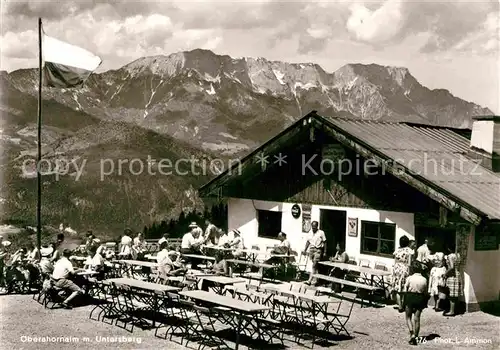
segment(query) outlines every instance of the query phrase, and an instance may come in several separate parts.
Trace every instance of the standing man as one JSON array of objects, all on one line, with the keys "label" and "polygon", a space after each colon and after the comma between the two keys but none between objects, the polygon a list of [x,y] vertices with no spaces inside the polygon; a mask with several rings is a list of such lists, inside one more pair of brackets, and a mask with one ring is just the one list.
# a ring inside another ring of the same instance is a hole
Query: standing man
[{"label": "standing man", "polygon": [[421,262],[424,263],[427,261],[430,254],[429,244],[429,240],[430,239],[426,238],[424,244],[420,246],[417,250],[417,256],[416,260]]},{"label": "standing man", "polygon": [[219,237],[218,236],[219,232],[217,227],[207,219],[206,218],[205,223],[206,227],[204,236],[206,241],[210,244],[217,245]]},{"label": "standing man", "polygon": [[305,250],[304,248],[303,254],[306,254],[309,247],[309,252],[312,263],[312,271],[310,275],[309,280],[304,283],[310,285],[315,285],[317,282],[313,275],[318,273],[318,263],[326,253],[326,237],[324,231],[318,229],[318,221],[313,221],[311,225],[312,229],[313,235],[306,243]]}]

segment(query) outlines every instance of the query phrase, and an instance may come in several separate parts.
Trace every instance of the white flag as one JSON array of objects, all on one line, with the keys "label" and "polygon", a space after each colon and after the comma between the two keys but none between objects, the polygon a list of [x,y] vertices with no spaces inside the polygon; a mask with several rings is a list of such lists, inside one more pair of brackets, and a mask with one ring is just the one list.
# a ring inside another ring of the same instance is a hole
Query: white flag
[{"label": "white flag", "polygon": [[94,71],[98,68],[102,61],[99,57],[84,49],[70,44],[43,34],[42,45],[42,52],[43,56],[45,77],[44,82],[47,86],[62,88],[68,88],[81,86],[90,75]]}]

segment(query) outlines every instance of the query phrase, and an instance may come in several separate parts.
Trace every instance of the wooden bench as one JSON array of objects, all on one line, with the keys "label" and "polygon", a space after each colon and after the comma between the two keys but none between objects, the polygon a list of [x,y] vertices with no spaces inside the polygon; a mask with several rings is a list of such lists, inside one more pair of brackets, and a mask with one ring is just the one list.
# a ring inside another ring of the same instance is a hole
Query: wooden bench
[{"label": "wooden bench", "polygon": [[[349,286],[366,291],[372,296],[375,291],[380,290],[383,288],[377,286],[373,286],[357,282],[350,281],[339,278],[334,277],[320,274],[316,274],[312,276],[314,277],[313,278],[324,280],[329,282],[336,283]],[[361,306],[363,306],[363,294],[361,294]],[[369,299],[370,305],[372,304],[372,298]]]}]

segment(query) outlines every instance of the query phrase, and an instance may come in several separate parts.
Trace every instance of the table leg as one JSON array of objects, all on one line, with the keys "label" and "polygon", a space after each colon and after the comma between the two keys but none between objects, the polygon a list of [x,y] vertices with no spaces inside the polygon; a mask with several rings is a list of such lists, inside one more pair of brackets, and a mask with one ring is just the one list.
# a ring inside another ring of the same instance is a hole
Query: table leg
[{"label": "table leg", "polygon": [[154,305],[153,310],[153,314],[152,327],[155,328],[156,321],[155,323],[155,321],[157,312],[158,304],[158,298],[156,294],[155,293],[153,303]]},{"label": "table leg", "polygon": [[237,334],[236,332],[235,349],[236,350],[238,350],[239,346],[240,337],[242,321],[242,318],[241,313],[238,318],[238,320],[236,330]]}]

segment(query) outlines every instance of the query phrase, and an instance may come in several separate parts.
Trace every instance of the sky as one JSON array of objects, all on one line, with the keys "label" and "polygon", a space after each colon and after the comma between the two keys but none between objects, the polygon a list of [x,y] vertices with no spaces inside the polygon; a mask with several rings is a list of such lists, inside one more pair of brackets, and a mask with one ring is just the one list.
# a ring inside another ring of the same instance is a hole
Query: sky
[{"label": "sky", "polygon": [[406,67],[424,85],[430,88],[446,88],[456,96],[489,108],[496,114],[500,114],[500,25],[499,0],[453,0],[431,1],[389,0],[369,1],[331,0],[327,1],[239,0],[226,1],[190,0],[158,1],[154,2],[122,0],[97,1],[93,0],[63,1],[39,0],[35,1],[1,0],[1,44],[0,69],[10,71],[17,69],[37,66],[37,18],[42,17],[46,34],[82,47],[100,56],[103,60],[100,71],[118,68],[140,57],[155,55],[167,55],[174,52],[202,48],[236,57],[258,57],[289,62],[315,62],[331,73],[347,63],[376,63],[381,65]]}]

